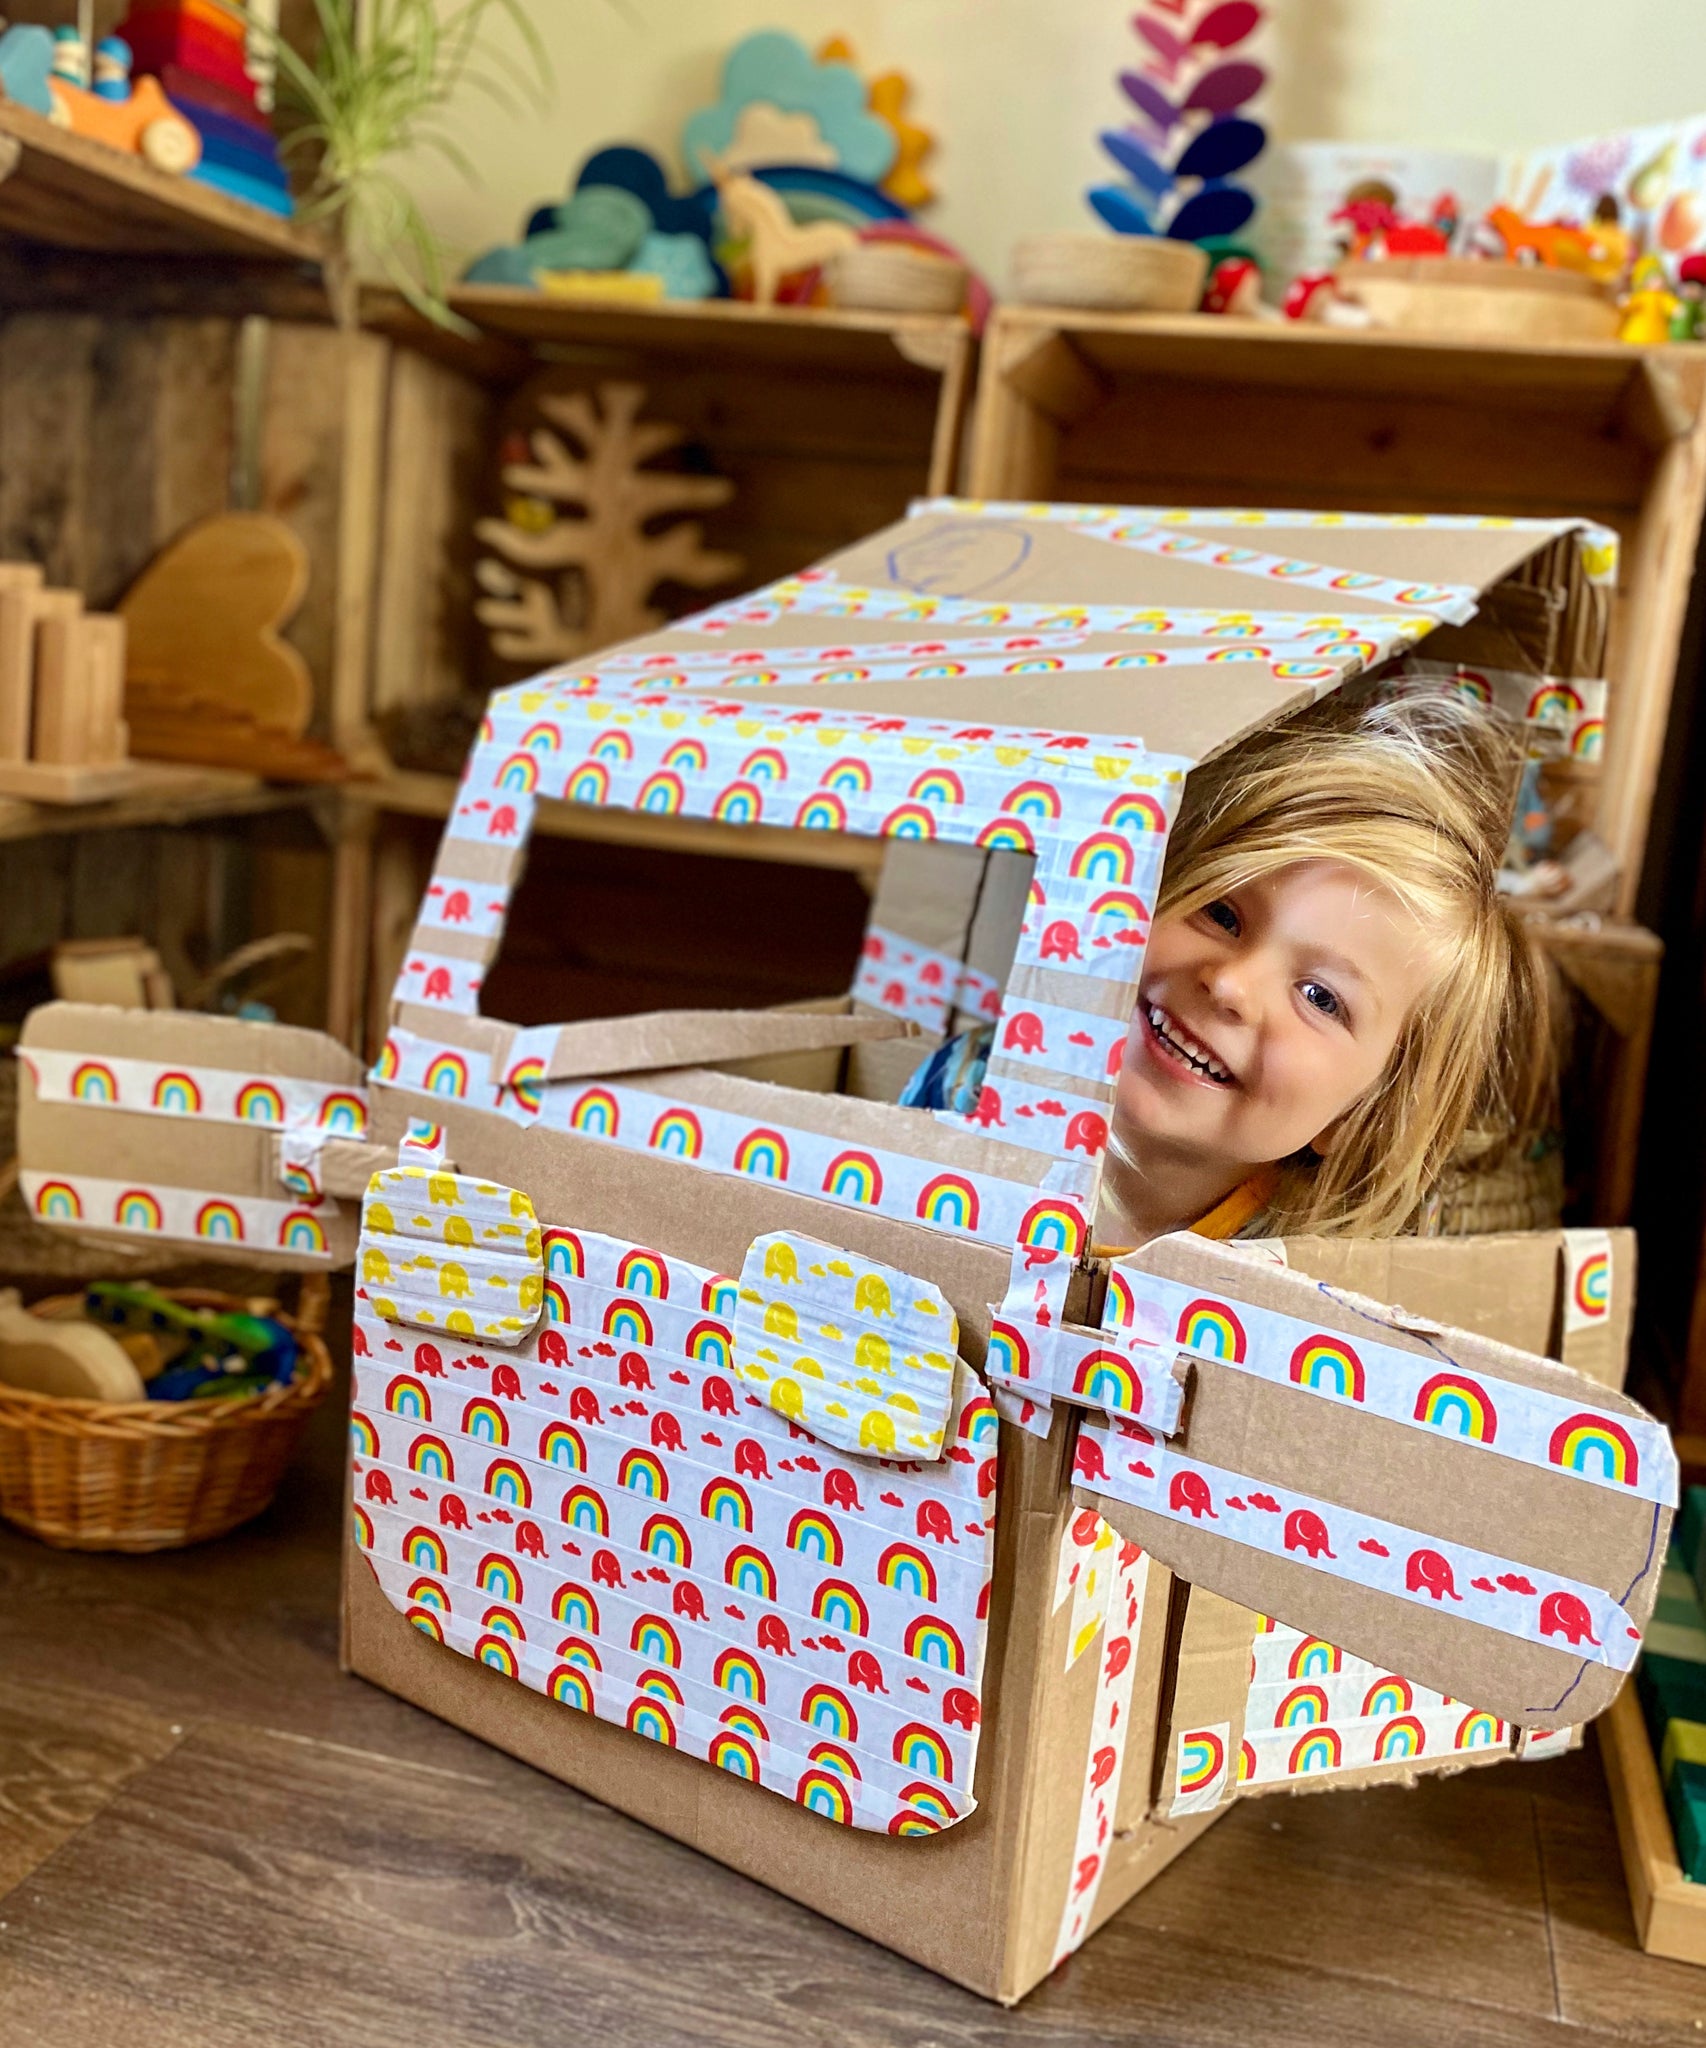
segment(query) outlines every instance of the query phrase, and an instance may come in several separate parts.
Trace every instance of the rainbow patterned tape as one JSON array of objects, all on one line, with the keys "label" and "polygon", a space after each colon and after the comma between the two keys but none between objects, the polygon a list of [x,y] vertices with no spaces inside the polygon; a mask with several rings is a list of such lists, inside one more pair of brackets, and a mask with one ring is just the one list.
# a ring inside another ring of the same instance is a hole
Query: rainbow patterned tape
[{"label": "rainbow patterned tape", "polygon": [[1563,1231],[1565,1270],[1564,1299],[1564,1335],[1605,1326],[1612,1310],[1614,1277],[1612,1240],[1608,1230],[1586,1228]]},{"label": "rainbow patterned tape", "polygon": [[1499,1716],[1469,1707],[1289,1626],[1263,1618],[1258,1621],[1237,1773],[1238,1783],[1265,1784],[1428,1757],[1510,1746],[1510,1732]]},{"label": "rainbow patterned tape", "polygon": [[1202,1463],[1156,1440],[1141,1424],[1122,1421],[1106,1427],[1086,1419],[1080,1426],[1075,1476],[1079,1484],[1178,1522],[1212,1523],[1221,1537],[1383,1593],[1626,1672],[1640,1651],[1640,1633],[1621,1604],[1602,1589]]},{"label": "rainbow patterned tape", "polygon": [[1344,634],[1371,635],[1383,646],[1397,646],[1432,631],[1433,620],[1409,615],[1313,613],[1005,602],[918,595],[897,589],[871,588],[847,582],[827,572],[810,572],[765,586],[743,598],[674,622],[707,633],[726,633],[744,624],[761,625],[787,614],[899,620],[940,625],[1006,627],[1034,632],[1127,633],[1146,638],[1306,640]]},{"label": "rainbow patterned tape", "polygon": [[1396,674],[1383,680],[1382,689],[1399,696],[1442,694],[1459,696],[1561,737],[1573,759],[1596,762],[1602,755],[1609,684],[1604,680],[1567,679],[1407,657]]},{"label": "rainbow patterned tape", "polygon": [[[1126,1747],[1133,1718],[1129,1708],[1137,1669],[1136,1644],[1148,1587],[1149,1559],[1138,1545],[1113,1538],[1109,1543],[1079,1633],[1104,1629],[1072,1867],[1053,1955],[1056,1964],[1081,1944],[1094,1921],[1096,1903],[1113,1834]],[[1099,1549],[1106,1524],[1101,1524],[1094,1538]]]},{"label": "rainbow patterned tape", "polygon": [[1331,685],[1340,679],[1344,665],[1380,659],[1397,642],[1335,628],[1302,638],[1261,637],[1249,640],[1181,639],[1177,645],[1120,651],[1082,646],[1087,635],[1047,635],[982,653],[969,651],[977,642],[958,641],[882,660],[874,649],[834,649],[809,664],[795,659],[796,650],[768,651],[742,659],[732,656],[714,666],[679,664],[642,670],[611,665],[570,674],[553,672],[548,679],[551,689],[612,697],[659,691],[760,691],[780,686],[856,686],[875,683],[981,679],[1032,674],[1085,675],[1140,668],[1191,668],[1237,661],[1263,661],[1285,680]]},{"label": "rainbow patterned tape", "polygon": [[336,1215],[336,1204],[309,1205],[249,1196],[231,1196],[175,1186],[103,1179],[77,1174],[52,1176],[25,1170],[20,1175],[20,1186],[32,1214],[46,1223],[130,1231],[194,1243],[235,1244],[311,1258],[329,1258],[325,1219]]},{"label": "rainbow patterned tape", "polygon": [[[1677,1502],[1678,1468],[1668,1431],[1644,1416],[1611,1414],[1566,1395],[1459,1370],[1437,1340],[1420,1353],[1372,1338],[1351,1341],[1278,1311],[1219,1300],[1118,1262],[1111,1268],[1103,1327],[1125,1330],[1137,1341],[1184,1352],[1242,1373],[1365,1410],[1402,1425],[1454,1436],[1492,1453],[1672,1507]],[[1386,1329],[1369,1310],[1370,1328]],[[1353,1305],[1321,1290],[1340,1307]]]},{"label": "rainbow patterned tape", "polygon": [[333,1137],[362,1138],[367,1128],[367,1100],[360,1090],[280,1076],[256,1076],[236,1071],[113,1057],[94,1057],[79,1052],[35,1046],[16,1055],[29,1070],[39,1100],[285,1129],[313,1128]]},{"label": "rainbow patterned tape", "polygon": [[[1351,521],[1306,514],[1269,514],[1181,509],[955,500],[935,500],[914,504],[913,513],[930,512],[1031,521],[1070,527],[1075,533],[1158,556],[1180,558],[1297,587],[1357,594],[1461,624],[1474,615],[1480,594],[1474,586],[1421,584],[1233,546],[1216,537],[1229,525],[1278,530],[1345,525]],[[1486,523],[1472,518],[1461,522],[1467,527]],[[1538,530],[1551,530],[1547,522],[1534,522]],[[1211,537],[1203,538],[1194,529],[1207,529]]]},{"label": "rainbow patterned tape", "polygon": [[421,1165],[404,1165],[373,1174],[363,1206],[359,1258],[360,1277],[374,1313],[386,1321],[514,1345],[525,1339],[538,1320],[545,1295],[541,1232],[529,1196],[518,1190]]},{"label": "rainbow patterned tape", "polygon": [[1160,1435],[1170,1436],[1177,1430],[1185,1392],[1171,1352],[1158,1350],[1144,1340],[1015,1317],[998,1310],[992,1323],[985,1369],[990,1381],[1034,1398],[1061,1398],[1117,1415],[1140,1417]]},{"label": "rainbow patterned tape", "polygon": [[1182,1730],[1177,1738],[1173,1795],[1168,1810],[1171,1819],[1210,1810],[1222,1803],[1233,1782],[1230,1767],[1230,1723],[1218,1723],[1207,1727]]},{"label": "rainbow patterned tape", "polygon": [[1228,526],[1276,530],[1368,530],[1505,531],[1552,535],[1565,528],[1574,533],[1590,583],[1614,584],[1621,542],[1616,530],[1585,520],[1561,521],[1512,515],[1348,512],[1277,508],[1221,507],[1098,506],[937,498],[912,501],[908,516],[929,512],[1030,519],[1091,528],[1103,522],[1141,520],[1163,529],[1224,529]]},{"label": "rainbow patterned tape", "polygon": [[940,1458],[954,1401],[959,1326],[941,1291],[900,1271],[793,1233],[773,1233],[753,1241],[743,1267],[734,1324],[734,1368],[777,1414],[844,1450],[927,1462]]},{"label": "rainbow patterned tape", "polygon": [[[1086,1229],[1082,1205],[1089,1178],[1088,1160],[1074,1163],[1061,1192],[1053,1191],[1047,1175],[1036,1185],[1002,1180],[879,1148],[857,1146],[789,1126],[776,1126],[613,1082],[541,1086],[536,1119],[541,1126],[695,1164],[705,1170],[767,1180],[846,1207],[871,1208],[1007,1248],[1015,1243],[1081,1246]],[[375,1067],[375,1078],[392,1086],[509,1114],[520,1123],[536,1120],[516,1090],[500,1090],[485,1071],[487,1063],[395,1027]]]},{"label": "rainbow patterned tape", "polygon": [[495,1357],[451,1336],[413,1337],[357,1308],[354,1527],[389,1601],[430,1636],[555,1700],[702,1759],[835,1821],[903,1836],[935,1832],[971,1812],[998,1465],[995,1416],[973,1373],[959,1364],[946,1454],[934,1463],[848,1461],[741,1388],[730,1367],[737,1282],[645,1247],[553,1225],[544,1231],[548,1318],[515,1350]]}]

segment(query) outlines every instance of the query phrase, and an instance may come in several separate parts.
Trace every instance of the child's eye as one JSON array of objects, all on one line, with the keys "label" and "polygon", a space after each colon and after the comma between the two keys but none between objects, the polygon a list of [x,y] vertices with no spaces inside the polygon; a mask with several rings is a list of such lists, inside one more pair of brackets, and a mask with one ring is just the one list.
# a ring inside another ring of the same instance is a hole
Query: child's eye
[{"label": "child's eye", "polygon": [[1232,905],[1226,899],[1217,899],[1204,906],[1204,915],[1230,934],[1235,935],[1241,930],[1238,914]]},{"label": "child's eye", "polygon": [[1300,990],[1306,1002],[1326,1016],[1336,1018],[1343,1015],[1343,1007],[1337,995],[1328,987],[1320,982],[1310,981],[1300,984]]}]

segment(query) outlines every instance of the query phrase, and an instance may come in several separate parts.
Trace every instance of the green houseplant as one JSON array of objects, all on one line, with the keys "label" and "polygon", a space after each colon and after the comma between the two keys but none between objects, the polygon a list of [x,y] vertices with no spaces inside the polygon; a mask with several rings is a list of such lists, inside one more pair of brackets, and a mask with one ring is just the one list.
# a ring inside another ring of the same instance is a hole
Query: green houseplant
[{"label": "green houseplant", "polygon": [[[393,166],[397,157],[416,150],[434,151],[473,183],[478,172],[448,130],[447,109],[464,90],[481,94],[512,113],[523,101],[544,108],[549,84],[549,60],[524,0],[312,0],[317,46],[308,56],[233,0],[275,62],[284,149],[308,165],[297,217],[333,225],[351,267],[380,272],[418,311],[442,325],[460,326],[445,304],[446,251]],[[503,48],[488,31],[507,23],[521,43],[521,58]]]}]

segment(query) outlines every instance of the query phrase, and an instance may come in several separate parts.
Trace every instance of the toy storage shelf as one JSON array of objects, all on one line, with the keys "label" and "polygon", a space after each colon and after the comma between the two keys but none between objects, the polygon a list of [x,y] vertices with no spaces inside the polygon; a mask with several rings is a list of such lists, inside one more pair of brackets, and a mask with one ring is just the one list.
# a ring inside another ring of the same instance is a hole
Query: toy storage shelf
[{"label": "toy storage shelf", "polygon": [[1706,1886],[1689,1882],[1680,1867],[1660,1777],[1633,1684],[1627,1684],[1597,1726],[1600,1750],[1612,1804],[1639,1945],[1648,1953],[1706,1965]]},{"label": "toy storage shelf", "polygon": [[1620,344],[1473,344],[1196,316],[1163,317],[1002,307],[986,333],[967,489],[975,496],[1101,502],[1590,517],[1616,529],[1625,544],[1608,657],[1612,694],[1599,831],[1621,863],[1620,912],[1634,910],[1706,497],[1706,350],[1685,346],[1638,351]]},{"label": "toy storage shelf", "polygon": [[319,265],[325,249],[311,232],[195,181],[162,173],[136,156],[69,132],[26,108],[0,103],[0,230],[52,247],[129,256],[215,257]]},{"label": "toy storage shelf", "polygon": [[[398,744],[398,729],[554,662],[499,663],[474,616],[477,516],[499,511],[499,446],[526,413],[524,387],[547,370],[556,388],[635,383],[647,394],[640,418],[669,421],[684,431],[696,462],[733,483],[730,501],[699,515],[707,547],[739,556],[742,568],[719,589],[687,593],[680,610],[784,576],[902,516],[912,498],[955,488],[976,344],[967,324],[954,317],[873,314],[737,303],[571,304],[528,291],[482,286],[451,293],[465,332],[432,327],[389,290],[364,289],[347,381],[383,455],[363,495],[371,594],[351,592],[351,610],[369,621],[360,657],[345,666],[346,712],[371,720],[403,771],[348,791],[356,826],[342,867],[341,928],[374,934],[371,948],[349,947],[369,977],[364,1017],[373,1036],[425,882],[419,834],[402,821],[447,816],[464,748],[436,759]],[[879,866],[869,845],[830,834],[728,831],[706,824],[555,805],[543,829],[557,836],[650,851],[724,855],[818,870],[826,887]]]},{"label": "toy storage shelf", "polygon": [[43,838],[62,834],[173,826],[301,808],[313,793],[309,789],[270,786],[254,775],[232,770],[190,768],[165,763],[139,762],[131,786],[120,796],[107,801],[73,804],[50,804],[0,796],[0,843]]}]

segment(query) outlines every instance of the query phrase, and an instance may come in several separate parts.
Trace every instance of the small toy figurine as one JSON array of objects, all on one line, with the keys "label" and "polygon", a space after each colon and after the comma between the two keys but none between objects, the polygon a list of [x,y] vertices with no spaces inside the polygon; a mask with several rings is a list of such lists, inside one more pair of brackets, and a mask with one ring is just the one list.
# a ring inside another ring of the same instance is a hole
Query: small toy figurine
[{"label": "small toy figurine", "polygon": [[1262,275],[1259,266],[1249,257],[1226,256],[1214,266],[1205,287],[1200,306],[1202,312],[1239,317],[1261,317],[1271,311],[1262,305],[1261,294]]},{"label": "small toy figurine", "polygon": [[1612,253],[1600,233],[1557,221],[1541,223],[1528,220],[1510,206],[1502,205],[1489,209],[1483,225],[1499,238],[1505,259],[1598,275],[1603,274],[1600,267],[1612,261]]},{"label": "small toy figurine", "polygon": [[121,102],[129,99],[131,88],[132,54],[129,45],[119,36],[107,36],[97,44],[94,57],[93,90],[96,96],[107,101]]},{"label": "small toy figurine", "polygon": [[[49,83],[55,124],[116,149],[138,155],[159,171],[181,176],[196,167],[202,148],[199,132],[168,100],[157,78],[145,75],[129,91],[87,91],[56,71]],[[110,87],[114,77],[110,74],[102,83]]]},{"label": "small toy figurine", "polygon": [[1371,325],[1370,316],[1364,308],[1343,296],[1333,272],[1300,274],[1291,284],[1282,305],[1283,316],[1288,320],[1346,328],[1365,327]]},{"label": "small toy figurine", "polygon": [[1670,338],[1674,341],[1698,341],[1706,339],[1706,253],[1697,252],[1683,258],[1678,267],[1677,278],[1678,307],[1670,322]]},{"label": "small toy figurine", "polygon": [[1662,262],[1655,256],[1647,255],[1637,263],[1631,281],[1631,290],[1620,306],[1623,316],[1618,338],[1633,345],[1650,347],[1670,340],[1672,321],[1682,303],[1669,288]]},{"label": "small toy figurine", "polygon": [[1448,255],[1459,224],[1460,210],[1455,196],[1444,192],[1435,201],[1427,222],[1406,221],[1397,210],[1395,189],[1381,180],[1366,180],[1350,189],[1342,206],[1329,219],[1345,223],[1351,232],[1345,254],[1354,259]]},{"label": "small toy figurine", "polygon": [[73,25],[61,24],[54,33],[53,77],[73,86],[86,89],[89,81],[89,48]]}]

